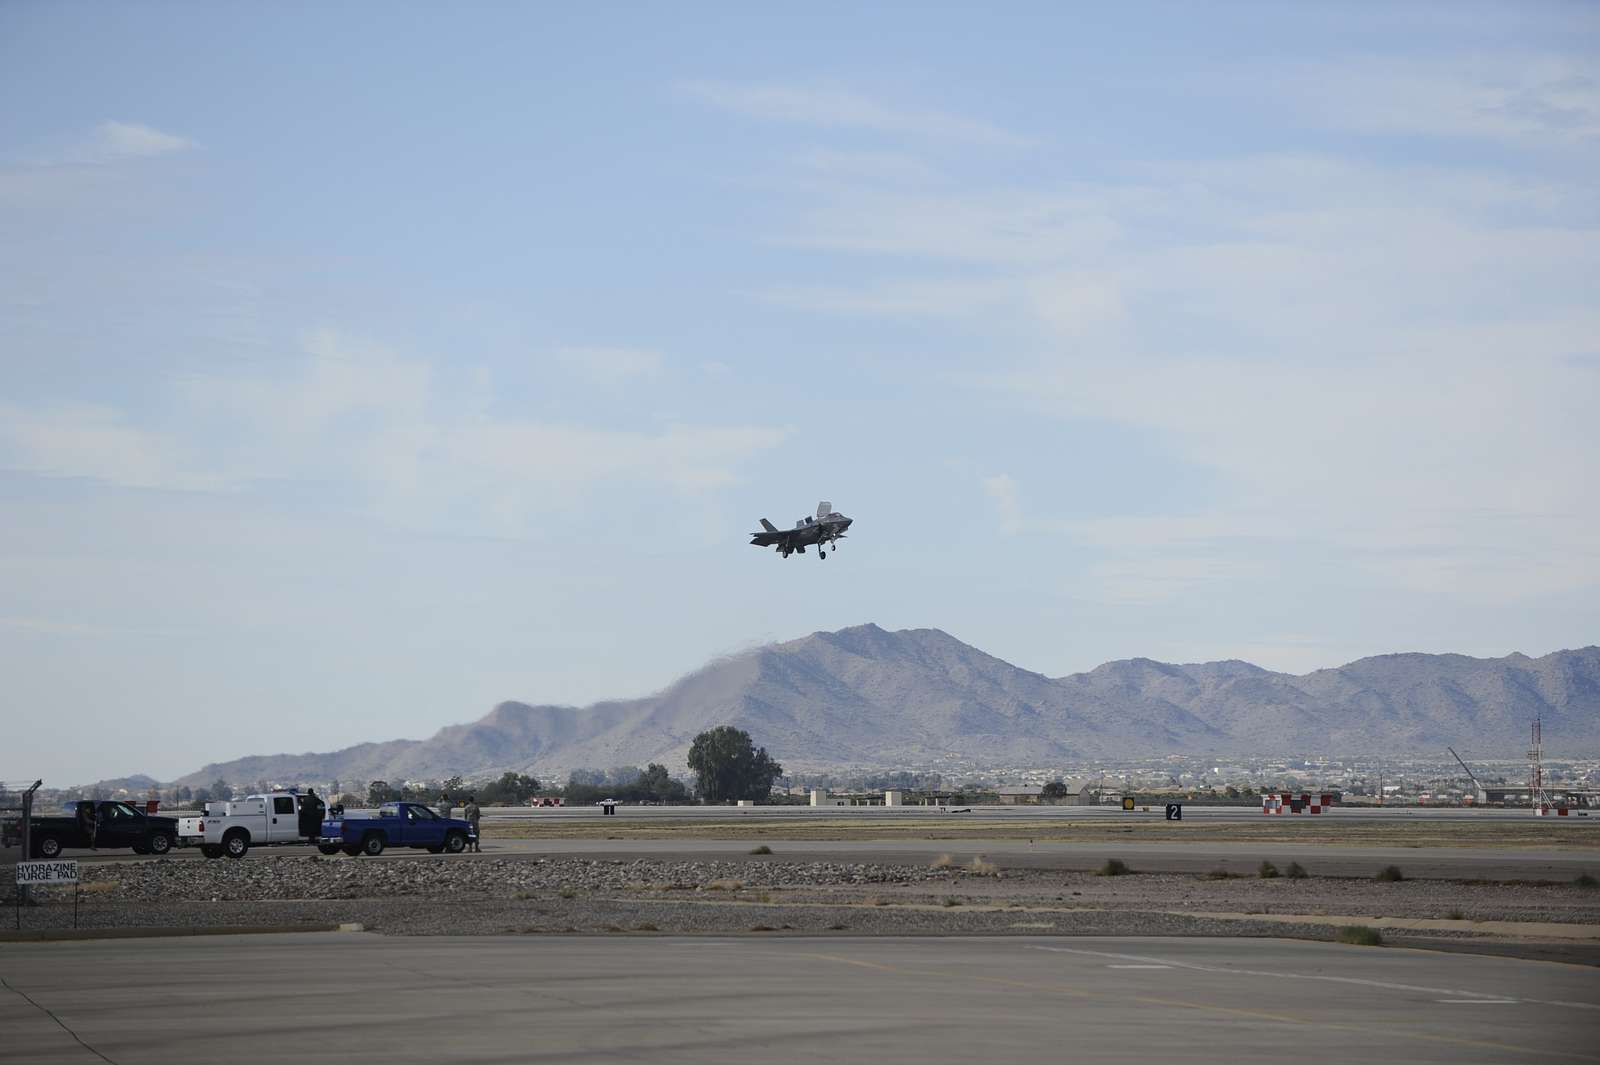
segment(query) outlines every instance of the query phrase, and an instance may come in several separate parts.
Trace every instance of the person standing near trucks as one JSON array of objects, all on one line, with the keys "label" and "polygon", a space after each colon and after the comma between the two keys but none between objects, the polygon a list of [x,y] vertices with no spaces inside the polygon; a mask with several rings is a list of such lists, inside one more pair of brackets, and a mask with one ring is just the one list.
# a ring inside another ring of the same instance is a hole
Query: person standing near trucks
[{"label": "person standing near trucks", "polygon": [[91,800],[77,803],[76,812],[84,837],[88,839],[91,849],[97,849],[98,811],[98,802]]},{"label": "person standing near trucks", "polygon": [[481,852],[479,830],[481,811],[476,801],[475,795],[469,795],[464,810],[464,817],[471,827],[470,838],[470,849],[474,852]]},{"label": "person standing near trucks", "polygon": [[305,795],[301,798],[298,813],[298,823],[299,835],[314,843],[319,835],[325,809],[325,805],[320,798],[316,796],[314,789],[308,787]]}]

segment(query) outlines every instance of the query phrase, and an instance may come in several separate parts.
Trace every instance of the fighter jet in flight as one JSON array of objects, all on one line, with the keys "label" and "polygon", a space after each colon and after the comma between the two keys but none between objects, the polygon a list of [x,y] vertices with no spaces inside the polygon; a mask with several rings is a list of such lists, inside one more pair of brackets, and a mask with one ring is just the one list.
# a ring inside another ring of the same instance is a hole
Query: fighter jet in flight
[{"label": "fighter jet in flight", "polygon": [[766,519],[761,519],[762,530],[752,534],[751,545],[763,547],[775,547],[784,559],[793,553],[804,553],[807,545],[816,545],[819,558],[826,559],[825,545],[839,541],[844,537],[853,520],[833,510],[831,502],[819,502],[815,518],[806,517],[796,522],[793,530],[779,530]]}]

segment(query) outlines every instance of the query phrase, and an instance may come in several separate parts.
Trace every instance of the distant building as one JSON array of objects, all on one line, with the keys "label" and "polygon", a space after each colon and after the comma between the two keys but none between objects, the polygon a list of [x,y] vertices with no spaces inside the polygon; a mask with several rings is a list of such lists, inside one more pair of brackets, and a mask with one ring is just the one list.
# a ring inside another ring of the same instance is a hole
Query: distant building
[{"label": "distant building", "polygon": [[1007,805],[1036,805],[1042,802],[1042,786],[1020,786],[1016,787],[1001,787],[997,789],[1000,803]]}]

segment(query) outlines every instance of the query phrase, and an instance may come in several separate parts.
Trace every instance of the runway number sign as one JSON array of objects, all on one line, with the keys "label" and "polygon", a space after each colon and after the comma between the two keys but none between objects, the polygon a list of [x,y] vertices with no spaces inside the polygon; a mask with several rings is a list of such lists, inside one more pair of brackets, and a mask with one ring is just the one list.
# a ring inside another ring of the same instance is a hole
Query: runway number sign
[{"label": "runway number sign", "polygon": [[33,886],[51,884],[76,884],[79,880],[78,862],[74,860],[58,860],[54,861],[42,861],[20,862],[16,866],[16,882],[18,886]]},{"label": "runway number sign", "polygon": [[1182,820],[1182,805],[1179,803],[1168,803],[1165,808],[1166,820]]},{"label": "runway number sign", "polygon": [[1133,798],[1129,797],[1125,797],[1122,801],[1122,809],[1125,811],[1133,811],[1135,808],[1135,802]]}]

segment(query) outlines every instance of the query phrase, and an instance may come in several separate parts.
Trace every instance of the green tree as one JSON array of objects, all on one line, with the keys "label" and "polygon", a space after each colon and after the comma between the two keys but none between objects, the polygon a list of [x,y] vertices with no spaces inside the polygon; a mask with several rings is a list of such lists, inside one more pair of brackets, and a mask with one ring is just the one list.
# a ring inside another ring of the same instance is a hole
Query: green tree
[{"label": "green tree", "polygon": [[726,724],[703,732],[695,738],[686,762],[697,777],[696,790],[706,802],[720,802],[741,799],[764,799],[769,797],[774,780],[782,774],[782,766],[770,758],[765,749],[755,747],[748,733]]},{"label": "green tree", "polygon": [[209,791],[212,800],[229,800],[233,798],[234,792],[232,787],[225,779],[219,778],[211,784]]},{"label": "green tree", "polygon": [[1041,791],[1041,798],[1048,801],[1062,800],[1068,796],[1068,788],[1060,779],[1045,784]]},{"label": "green tree", "polygon": [[478,797],[483,804],[521,804],[539,790],[539,782],[532,776],[508,771],[498,779],[489,783],[477,792]]},{"label": "green tree", "polygon": [[687,788],[680,782],[671,778],[667,769],[663,764],[652,763],[640,773],[636,786],[641,798],[663,803],[685,801],[688,797]]},{"label": "green tree", "polygon": [[368,806],[376,806],[386,803],[398,801],[404,797],[401,790],[393,787],[387,781],[379,779],[370,782],[368,786],[367,801]]}]

